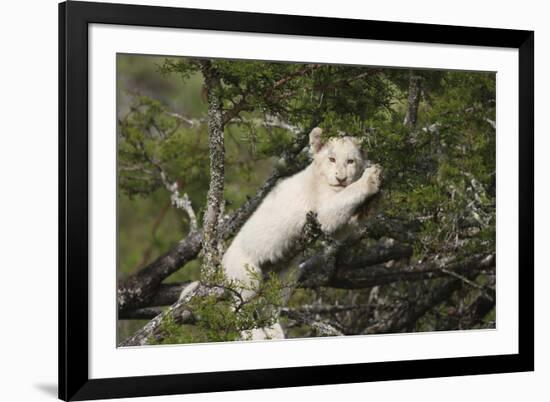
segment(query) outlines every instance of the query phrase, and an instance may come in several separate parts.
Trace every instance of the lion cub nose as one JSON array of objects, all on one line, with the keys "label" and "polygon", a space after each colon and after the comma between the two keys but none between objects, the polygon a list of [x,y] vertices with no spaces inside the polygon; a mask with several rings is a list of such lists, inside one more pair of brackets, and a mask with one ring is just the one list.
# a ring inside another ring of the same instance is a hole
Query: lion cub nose
[{"label": "lion cub nose", "polygon": [[339,184],[343,184],[347,179],[348,178],[342,178],[336,177],[337,180]]}]

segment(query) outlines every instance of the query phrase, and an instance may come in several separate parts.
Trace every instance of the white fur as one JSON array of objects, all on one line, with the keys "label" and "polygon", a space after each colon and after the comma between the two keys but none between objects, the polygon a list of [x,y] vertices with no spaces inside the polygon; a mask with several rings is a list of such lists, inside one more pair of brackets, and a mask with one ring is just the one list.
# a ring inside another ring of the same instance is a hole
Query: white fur
[{"label": "white fur", "polygon": [[[315,128],[310,135],[310,145],[313,155],[313,162],[302,171],[280,182],[266,197],[257,209],[243,226],[224,255],[222,263],[227,277],[251,283],[245,267],[260,272],[262,265],[268,262],[275,263],[281,259],[300,235],[306,220],[306,215],[310,210],[316,213],[323,232],[334,233],[346,225],[354,214],[357,208],[368,197],[378,192],[379,185],[380,167],[376,165],[363,170],[365,161],[357,140],[351,137],[332,138],[325,144],[321,143],[321,128]],[[254,330],[251,339],[284,338],[281,326],[277,324],[272,328]],[[255,292],[243,291],[243,298],[251,297]]]}]

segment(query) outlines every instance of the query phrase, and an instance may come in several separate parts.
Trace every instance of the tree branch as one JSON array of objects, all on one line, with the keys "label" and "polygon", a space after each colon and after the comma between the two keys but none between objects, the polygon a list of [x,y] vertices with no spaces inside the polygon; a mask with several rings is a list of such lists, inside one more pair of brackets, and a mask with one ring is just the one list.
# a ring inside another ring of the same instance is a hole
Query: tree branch
[{"label": "tree branch", "polygon": [[329,314],[333,314],[357,310],[367,309],[371,306],[367,305],[317,305],[313,304],[311,305],[304,305],[297,308],[292,308],[284,307],[280,309],[281,315],[285,316],[294,313],[309,315]]},{"label": "tree branch", "polygon": [[[347,247],[342,247],[343,253],[336,254],[335,269],[335,275],[345,276],[346,272],[351,271],[358,270],[378,264],[397,259],[408,258],[412,255],[412,247],[397,243],[392,240],[383,240],[366,250],[360,255],[353,258],[345,255],[351,250]],[[323,273],[323,268],[326,264],[326,258],[325,253],[320,253],[308,259],[300,264],[299,282],[299,286],[304,287],[317,287],[321,283],[325,285],[336,279],[332,276],[328,276]]]},{"label": "tree branch", "polygon": [[262,119],[259,118],[245,119],[241,117],[234,117],[225,124],[252,124],[258,126],[262,126],[266,128],[280,128],[289,131],[295,135],[300,133],[300,128],[288,123],[273,115],[267,115]]},{"label": "tree branch", "polygon": [[148,307],[134,310],[126,311],[119,313],[118,318],[120,320],[140,320],[145,319],[150,320],[154,318],[158,315],[162,313],[162,309],[158,307]]},{"label": "tree branch", "polygon": [[310,316],[299,312],[295,310],[290,310],[286,309],[284,315],[291,319],[303,324],[309,326],[314,333],[318,336],[343,336],[344,334],[339,330],[332,325],[324,321],[317,320]]},{"label": "tree branch", "polygon": [[139,330],[120,344],[119,346],[140,346],[149,343],[151,338],[158,337],[162,329],[161,326],[162,322],[170,315],[175,322],[181,324],[190,322],[193,318],[191,313],[186,307],[192,297],[200,293],[204,290],[199,282],[192,282],[184,288],[178,300],[167,309],[155,317]]},{"label": "tree branch", "polygon": [[[446,272],[442,271],[439,263],[435,262],[431,262],[409,265],[402,268],[390,268],[382,264],[370,266],[364,266],[360,268],[352,261],[351,263],[338,269],[336,275],[328,281],[315,283],[307,282],[308,287],[317,286],[325,286],[348,289],[366,288],[383,285],[400,281],[416,281],[424,279],[433,279],[448,275]],[[451,262],[445,266],[447,271],[459,274],[468,274],[474,272],[480,272],[494,266],[494,254],[488,254],[471,257],[459,262]]]},{"label": "tree branch", "polygon": [[125,279],[119,281],[117,289],[117,300],[119,312],[149,306],[151,302],[154,298],[163,280],[175,272],[182,266],[195,259],[201,249],[202,233],[198,231],[190,233],[173,248],[139,271]]},{"label": "tree branch", "polygon": [[175,208],[184,210],[187,214],[189,218],[190,224],[190,231],[192,232],[198,230],[198,225],[195,213],[192,206],[191,202],[186,192],[182,195],[184,196],[180,196],[177,181],[170,183],[167,178],[165,171],[161,169],[160,171],[161,179],[163,183],[167,190],[171,193],[171,198],[170,196],[171,203]]},{"label": "tree branch", "polygon": [[[388,261],[398,258],[406,258],[410,252],[405,246],[397,244],[391,248],[384,249],[379,253],[372,251],[351,260],[345,265],[339,265],[335,277],[316,282],[315,271],[309,275],[304,274],[298,282],[298,287],[314,288],[321,286],[348,289],[359,289],[385,285],[401,281],[409,282],[430,279],[434,279],[449,276],[442,268],[447,271],[463,275],[468,275],[472,273],[478,273],[494,267],[494,254],[476,256],[460,262],[451,262],[442,267],[439,263],[432,262],[428,263],[409,265],[402,267],[392,268],[380,263],[386,257]],[[163,305],[174,303],[178,299],[174,295],[187,284],[166,284],[161,287],[155,299],[163,301]],[[325,262],[317,255],[304,262],[313,270]],[[371,263],[376,265],[367,265]]]},{"label": "tree branch", "polygon": [[454,279],[445,283],[423,297],[418,299],[413,302],[408,302],[402,303],[395,307],[392,312],[384,317],[379,317],[376,323],[371,325],[364,329],[363,334],[396,333],[411,329],[417,321],[420,318],[433,308],[451,297],[455,291],[462,287],[462,281]]}]

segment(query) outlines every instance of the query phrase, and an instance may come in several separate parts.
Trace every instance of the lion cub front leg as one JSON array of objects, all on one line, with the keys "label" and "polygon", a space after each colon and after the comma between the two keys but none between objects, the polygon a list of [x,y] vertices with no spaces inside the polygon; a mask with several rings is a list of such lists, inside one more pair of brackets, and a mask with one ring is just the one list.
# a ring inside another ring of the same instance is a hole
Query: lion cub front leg
[{"label": "lion cub front leg", "polygon": [[380,178],[382,170],[381,166],[377,164],[371,166],[364,171],[362,176],[357,182],[363,186],[363,190],[365,194],[363,201],[367,198],[378,193],[380,185],[381,178]]},{"label": "lion cub front leg", "polygon": [[360,179],[350,185],[340,192],[334,195],[330,201],[326,202],[318,208],[318,219],[321,225],[322,230],[327,233],[333,233],[344,225],[349,222],[359,205],[363,203],[367,198],[379,192],[381,168],[379,165],[373,165],[365,170]]}]

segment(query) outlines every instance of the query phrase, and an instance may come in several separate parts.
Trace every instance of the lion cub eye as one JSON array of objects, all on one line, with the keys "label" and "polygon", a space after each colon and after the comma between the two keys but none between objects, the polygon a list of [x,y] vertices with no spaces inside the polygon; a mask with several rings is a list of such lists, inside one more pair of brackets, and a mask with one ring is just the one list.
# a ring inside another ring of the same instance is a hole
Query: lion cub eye
[{"label": "lion cub eye", "polygon": [[329,161],[333,163],[335,163],[335,158],[331,157],[329,157]]},{"label": "lion cub eye", "polygon": [[353,164],[355,161],[352,159],[348,159],[347,162],[349,164]]}]

